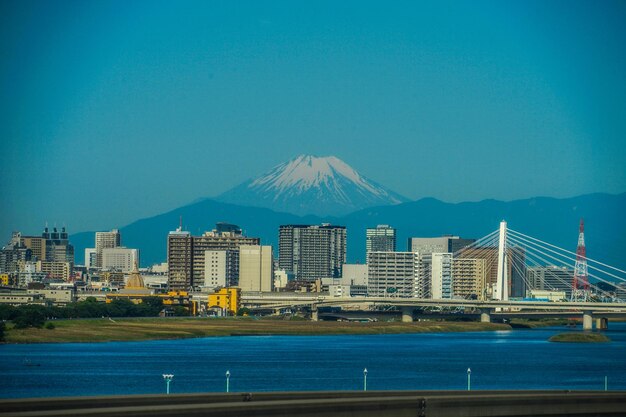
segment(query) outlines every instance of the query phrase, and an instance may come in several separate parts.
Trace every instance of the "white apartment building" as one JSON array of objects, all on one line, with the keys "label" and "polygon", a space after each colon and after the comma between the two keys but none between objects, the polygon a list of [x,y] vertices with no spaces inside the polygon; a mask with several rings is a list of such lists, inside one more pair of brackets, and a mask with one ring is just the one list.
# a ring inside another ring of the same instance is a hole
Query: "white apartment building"
[{"label": "white apartment building", "polygon": [[204,287],[214,288],[227,286],[227,276],[229,268],[229,264],[231,257],[228,256],[227,251],[223,250],[206,250],[205,255],[204,264],[205,268],[204,275]]},{"label": "white apartment building", "polygon": [[103,256],[102,251],[107,248],[115,248],[121,246],[121,236],[118,229],[114,229],[109,232],[96,232],[95,235],[96,264],[95,267],[103,267]]},{"label": "white apartment building", "polygon": [[431,297],[434,299],[451,299],[453,296],[452,271],[453,253],[432,253],[431,260]]},{"label": "white apartment building", "polygon": [[134,268],[135,264],[139,265],[139,253],[138,249],[133,249],[122,247],[117,247],[113,248],[104,248],[101,253],[102,255],[102,270],[111,270],[120,271],[126,273],[131,272]]}]

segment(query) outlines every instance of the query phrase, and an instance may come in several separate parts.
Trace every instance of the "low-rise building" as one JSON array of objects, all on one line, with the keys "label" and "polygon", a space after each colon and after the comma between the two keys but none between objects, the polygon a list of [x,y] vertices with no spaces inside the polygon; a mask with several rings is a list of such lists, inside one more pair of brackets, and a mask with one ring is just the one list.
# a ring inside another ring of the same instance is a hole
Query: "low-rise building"
[{"label": "low-rise building", "polygon": [[42,295],[45,300],[50,303],[56,305],[65,305],[71,303],[75,301],[75,294],[74,290],[68,289],[30,289],[26,291],[29,294],[38,294]]},{"label": "low-rise building", "polygon": [[45,305],[46,303],[45,297],[41,294],[37,293],[29,293],[24,290],[12,290],[0,292],[0,304],[6,304],[16,306],[30,304]]},{"label": "low-rise building", "polygon": [[528,297],[533,299],[542,300],[546,300],[552,302],[558,302],[567,300],[566,291],[540,290],[528,290]]},{"label": "low-rise building", "polygon": [[218,308],[222,310],[226,310],[228,314],[235,315],[240,307],[241,289],[234,287],[226,287],[228,288],[223,288],[213,294],[209,294],[207,304],[209,309],[212,308]]}]

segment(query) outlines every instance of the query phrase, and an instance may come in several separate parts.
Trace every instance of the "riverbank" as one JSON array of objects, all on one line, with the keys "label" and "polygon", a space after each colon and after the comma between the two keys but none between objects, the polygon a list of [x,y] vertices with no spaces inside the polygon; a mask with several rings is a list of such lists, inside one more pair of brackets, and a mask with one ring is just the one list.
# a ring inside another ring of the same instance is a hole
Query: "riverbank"
[{"label": "riverbank", "polygon": [[410,323],[394,322],[318,322],[244,318],[213,319],[201,318],[123,318],[115,319],[54,320],[55,329],[14,329],[9,325],[5,335],[5,343],[56,343],[79,342],[133,341],[221,336],[272,335],[345,335],[370,334],[431,333],[511,330],[511,325],[495,323],[463,322],[446,322],[424,321]]},{"label": "riverbank", "polygon": [[607,336],[601,333],[583,332],[572,332],[570,333],[565,333],[557,334],[549,338],[549,342],[568,343],[606,343],[611,341]]}]

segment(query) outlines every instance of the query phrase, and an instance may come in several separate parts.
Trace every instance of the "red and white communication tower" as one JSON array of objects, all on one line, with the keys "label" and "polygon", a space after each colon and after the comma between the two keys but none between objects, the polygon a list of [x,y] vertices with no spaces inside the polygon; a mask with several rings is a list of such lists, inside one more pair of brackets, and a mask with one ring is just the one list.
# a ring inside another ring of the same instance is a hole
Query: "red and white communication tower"
[{"label": "red and white communication tower", "polygon": [[588,267],[587,266],[586,250],[584,236],[584,221],[581,217],[579,228],[579,235],[576,253],[576,261],[574,270],[572,294],[572,300],[586,300],[589,292]]}]

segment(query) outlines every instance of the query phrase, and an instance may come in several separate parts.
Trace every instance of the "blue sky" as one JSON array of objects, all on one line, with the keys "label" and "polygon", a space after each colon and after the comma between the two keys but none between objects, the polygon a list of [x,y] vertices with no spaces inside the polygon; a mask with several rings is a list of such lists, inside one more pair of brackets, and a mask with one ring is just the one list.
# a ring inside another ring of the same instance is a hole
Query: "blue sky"
[{"label": "blue sky", "polygon": [[595,192],[626,192],[626,3],[622,1],[485,1],[381,2],[83,1],[23,1],[0,2],[0,189],[3,209],[0,218],[0,239],[8,240],[11,229],[37,234],[45,222],[68,225],[70,232],[111,228],[177,207],[199,197],[216,195],[299,154],[336,155],[363,174],[410,198],[434,197],[451,202],[492,198],[507,200],[541,195],[563,197]]}]

